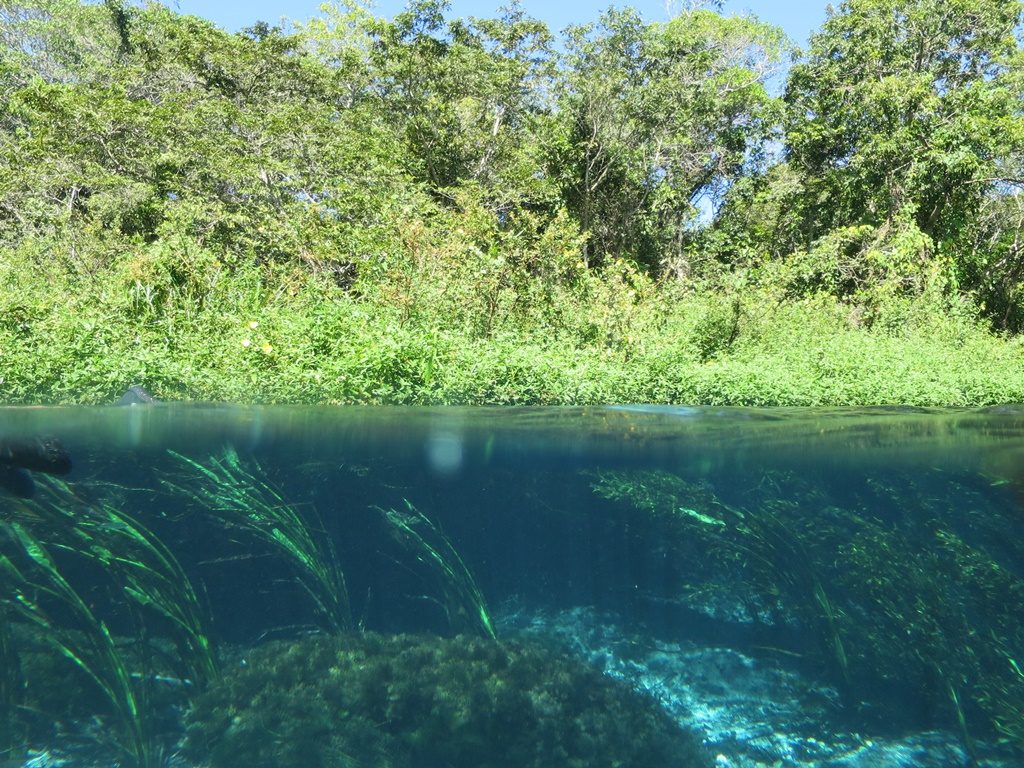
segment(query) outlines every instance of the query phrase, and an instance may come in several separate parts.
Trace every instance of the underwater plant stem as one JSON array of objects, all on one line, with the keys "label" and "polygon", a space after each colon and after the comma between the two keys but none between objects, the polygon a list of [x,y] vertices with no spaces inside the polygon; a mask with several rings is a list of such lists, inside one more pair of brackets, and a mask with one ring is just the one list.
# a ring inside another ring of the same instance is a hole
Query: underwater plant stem
[{"label": "underwater plant stem", "polygon": [[17,747],[14,731],[14,708],[16,704],[16,678],[19,665],[10,635],[9,624],[9,615],[0,605],[0,763],[12,754]]},{"label": "underwater plant stem", "polygon": [[214,652],[205,628],[206,616],[190,580],[178,560],[164,543],[136,518],[107,501],[88,502],[66,483],[56,478],[46,478],[39,481],[40,497],[22,505],[26,514],[40,523],[41,532],[48,540],[47,545],[93,561],[112,577],[127,598],[139,606],[160,616],[168,622],[186,674],[200,686],[217,675],[217,667]]},{"label": "underwater plant stem", "polygon": [[379,509],[398,541],[405,547],[436,576],[443,599],[441,604],[449,618],[449,623],[457,630],[459,621],[464,622],[477,633],[491,639],[497,639],[497,634],[484,597],[472,573],[449,539],[432,520],[405,499],[406,511],[400,512],[393,509]]},{"label": "underwater plant stem", "polygon": [[310,526],[294,505],[290,503],[265,478],[265,474],[256,461],[250,461],[252,471],[246,467],[236,451],[229,446],[220,457],[211,456],[207,465],[171,450],[169,454],[199,474],[184,483],[165,479],[161,483],[173,492],[184,496],[205,509],[226,529],[244,531],[285,558],[297,572],[299,584],[308,595],[330,630],[338,633],[351,625],[351,613],[346,582],[333,544],[327,536],[314,537]]},{"label": "underwater plant stem", "polygon": [[[947,678],[946,681],[947,690],[953,707],[965,752],[967,759],[967,764],[968,768],[974,768],[977,764],[977,759],[975,746],[967,725],[966,717],[961,704],[959,695],[952,681]],[[941,669],[938,674],[942,674]]]},{"label": "underwater plant stem", "polygon": [[[9,539],[19,547],[32,565],[34,574],[30,576],[16,565],[9,557],[0,556],[0,575],[11,591],[5,604],[43,632],[42,636],[54,649],[88,676],[104,694],[117,714],[126,741],[121,745],[137,768],[155,768],[153,742],[149,719],[140,709],[129,671],[105,623],[97,617],[77,592],[65,579],[44,546],[28,531],[16,522],[4,522],[3,527]],[[45,595],[59,603],[79,628],[79,632],[73,633],[51,620],[39,604],[35,595]]]}]

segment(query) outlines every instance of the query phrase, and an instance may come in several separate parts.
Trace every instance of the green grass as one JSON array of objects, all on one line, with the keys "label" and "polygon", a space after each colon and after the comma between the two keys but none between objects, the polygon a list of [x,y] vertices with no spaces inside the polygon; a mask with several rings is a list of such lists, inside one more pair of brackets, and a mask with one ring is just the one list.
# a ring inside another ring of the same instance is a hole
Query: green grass
[{"label": "green grass", "polygon": [[442,608],[452,629],[458,632],[473,633],[485,638],[498,639],[484,596],[471,571],[441,528],[406,499],[404,510],[378,508],[396,541],[418,562],[429,575],[424,574],[425,581],[432,581],[437,597],[427,597]]},{"label": "green grass", "polygon": [[[159,398],[249,403],[412,404],[589,404],[633,402],[717,405],[802,406],[868,405],[973,406],[1024,401],[1024,346],[1019,338],[997,337],[965,309],[932,299],[894,299],[864,322],[860,308],[827,296],[782,300],[769,289],[744,288],[724,298],[713,289],[685,291],[609,270],[591,273],[540,298],[511,287],[495,301],[473,303],[481,288],[464,275],[439,288],[426,279],[384,282],[348,293],[308,275],[246,270],[212,279],[202,295],[170,293],[160,305],[139,307],[137,292],[109,271],[86,277],[36,274],[16,261],[0,268],[0,284],[14,287],[0,294],[0,397],[5,403],[98,403],[114,401],[131,383],[142,383]],[[54,302],[55,283],[68,302]]]}]

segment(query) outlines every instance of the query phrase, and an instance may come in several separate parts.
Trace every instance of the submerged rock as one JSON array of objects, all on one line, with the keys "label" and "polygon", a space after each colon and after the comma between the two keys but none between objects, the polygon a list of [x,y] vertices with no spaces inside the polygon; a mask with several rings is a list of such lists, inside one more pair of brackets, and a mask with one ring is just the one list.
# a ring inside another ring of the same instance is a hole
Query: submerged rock
[{"label": "submerged rock", "polygon": [[[555,766],[565,768],[707,766],[717,768],[967,768],[970,764],[956,733],[938,730],[882,733],[842,726],[835,717],[838,697],[834,690],[789,668],[723,646],[663,640],[625,629],[616,616],[585,607],[561,611],[524,610],[498,617],[502,632],[522,638],[518,642],[365,634],[269,643],[245,654],[197,702],[188,716],[185,749],[167,761],[174,768],[291,768],[361,766],[380,768],[523,768]],[[23,768],[107,768],[111,763],[67,743],[63,749],[37,753]],[[1019,768],[1019,757],[979,744],[976,768]]]},{"label": "submerged rock", "polygon": [[156,402],[156,399],[141,385],[136,384],[130,386],[122,396],[115,403],[116,406],[127,406],[149,404]]},{"label": "submerged rock", "polygon": [[0,488],[19,498],[31,498],[35,492],[35,483],[30,472],[22,468],[6,466],[0,463]]},{"label": "submerged rock", "polygon": [[[956,733],[944,731],[874,734],[842,727],[835,716],[838,699],[836,691],[783,666],[748,656],[734,649],[688,642],[669,642],[625,630],[613,616],[601,614],[587,607],[557,612],[518,612],[498,618],[503,631],[559,640],[590,665],[653,695],[679,724],[702,735],[705,744],[715,756],[715,768],[966,768],[971,764]],[[978,745],[979,757],[975,768],[1019,768],[1019,757],[995,748]]]},{"label": "submerged rock", "polygon": [[199,698],[188,717],[186,754],[215,768],[296,768],[357,765],[402,768],[444,766],[471,768],[661,768],[711,766],[712,760],[691,732],[665,713],[652,698],[538,642],[495,641],[462,636],[455,638],[362,634],[264,645],[246,656],[245,664],[228,673]]},{"label": "submerged rock", "polygon": [[55,475],[63,475],[71,472],[72,464],[70,455],[58,439],[51,437],[24,437],[8,438],[0,437],[0,487],[13,495],[23,498],[31,498],[35,493],[35,484],[30,472],[38,472]]},{"label": "submerged rock", "polygon": [[72,465],[70,455],[58,439],[51,437],[29,437],[25,438],[0,438],[0,466],[22,468],[28,470],[59,475],[66,474],[71,471]]}]

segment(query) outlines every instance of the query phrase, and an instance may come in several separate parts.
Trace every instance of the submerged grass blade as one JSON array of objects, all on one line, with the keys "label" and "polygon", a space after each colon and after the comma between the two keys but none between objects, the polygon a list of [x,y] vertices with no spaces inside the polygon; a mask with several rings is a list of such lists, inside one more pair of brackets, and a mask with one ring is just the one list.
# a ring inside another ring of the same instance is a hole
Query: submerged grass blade
[{"label": "submerged grass blade", "polygon": [[140,607],[162,617],[177,648],[182,670],[193,682],[201,685],[216,675],[216,662],[205,624],[205,613],[189,578],[176,558],[166,545],[137,519],[105,500],[87,502],[68,484],[56,478],[39,478],[37,498],[25,504],[34,519],[51,522],[42,533],[52,547],[67,550],[100,566],[123,591],[126,596]]},{"label": "submerged grass blade", "polygon": [[[0,764],[14,755],[15,750],[20,747],[15,732],[14,711],[17,704],[17,679],[20,666],[10,633],[10,618],[8,610],[4,608],[0,599]],[[4,594],[5,584],[0,578],[0,594]]]},{"label": "submerged grass blade", "polygon": [[953,708],[964,749],[968,758],[968,766],[974,766],[978,763],[973,739],[969,730],[966,716],[956,687],[953,682],[944,676],[941,669],[935,669],[940,678],[945,680],[948,694]]},{"label": "submerged grass blade", "polygon": [[896,478],[869,478],[853,489],[825,490],[795,474],[770,472],[754,487],[740,494],[734,506],[721,503],[706,479],[689,480],[662,472],[591,472],[597,496],[627,505],[639,535],[658,535],[658,546],[675,553],[679,584],[692,595],[722,595],[772,623],[791,622],[814,636],[820,656],[845,700],[855,705],[863,701],[880,703],[881,692],[901,687],[928,701],[948,701],[949,726],[959,729],[966,751],[972,752],[975,734],[996,736],[1020,749],[1024,744],[1024,623],[1020,607],[1024,602],[1024,579],[1019,574],[1019,541],[1007,533],[1019,528],[1019,506],[1000,496],[988,497],[989,482],[973,475],[952,478],[943,473],[900,473]]},{"label": "submerged grass blade", "polygon": [[[40,637],[58,653],[77,667],[97,685],[112,706],[121,728],[120,745],[138,768],[156,768],[154,741],[148,717],[141,712],[128,668],[106,624],[96,616],[87,603],[64,577],[44,545],[17,522],[0,522],[0,528],[14,557],[21,561],[20,565],[9,555],[0,555],[0,582],[4,587],[0,595],[2,606],[39,630]],[[42,601],[61,607],[61,621],[52,619]]]},{"label": "submerged grass blade", "polygon": [[[314,531],[295,505],[288,502],[266,478],[265,471],[254,461],[244,462],[233,448],[228,447],[221,456],[211,456],[206,464],[173,451],[168,452],[196,474],[186,480],[166,478],[162,481],[165,487],[204,508],[227,530],[244,532],[288,561],[296,572],[299,583],[331,630],[339,631],[350,626],[350,609],[346,583],[333,544],[327,536],[314,536]],[[319,529],[323,527],[312,510],[313,521]]]},{"label": "submerged grass blade", "polygon": [[406,510],[379,509],[398,541],[434,575],[443,598],[441,603],[447,614],[451,625],[457,630],[469,629],[483,636],[496,639],[497,635],[484,597],[472,573],[446,535],[432,520],[406,500]]}]

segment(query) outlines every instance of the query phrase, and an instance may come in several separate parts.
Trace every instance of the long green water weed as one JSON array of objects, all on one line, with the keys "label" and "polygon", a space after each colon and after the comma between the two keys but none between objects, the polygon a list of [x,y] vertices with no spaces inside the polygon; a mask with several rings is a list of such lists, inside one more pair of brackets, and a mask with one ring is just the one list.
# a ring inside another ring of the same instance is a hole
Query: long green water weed
[{"label": "long green water weed", "polygon": [[[162,765],[162,747],[149,706],[150,688],[157,670],[150,657],[158,648],[149,638],[168,637],[173,643],[177,653],[166,656],[172,669],[183,678],[186,688],[200,688],[216,675],[216,662],[206,628],[206,614],[188,577],[172,552],[155,534],[111,498],[107,487],[94,495],[54,477],[38,476],[35,497],[14,502],[4,523],[6,547],[2,564],[4,619],[15,617],[33,629],[33,635],[84,673],[102,691],[118,720],[119,747],[136,766]],[[110,588],[113,603],[98,610],[93,603],[97,595],[83,593],[80,586],[65,579],[63,564],[83,563]],[[103,609],[128,622],[138,633],[130,661],[126,654],[133,644],[123,645],[112,636]]]},{"label": "long green water weed", "polygon": [[4,607],[0,600],[0,765],[5,760],[21,752],[14,717],[15,708],[19,702],[18,691],[19,661],[13,645],[10,630],[10,611]]},{"label": "long green water weed", "polygon": [[[140,768],[159,768],[162,762],[151,720],[140,704],[130,671],[105,622],[97,616],[76,589],[65,579],[45,546],[18,522],[0,521],[0,531],[7,554],[0,553],[0,600],[6,613],[14,614],[38,631],[39,636],[55,651],[84,673],[104,695],[115,713],[118,735],[115,739],[130,765]],[[60,611],[59,618],[45,605],[44,600]]]},{"label": "long green water weed", "polygon": [[[724,502],[708,482],[695,482],[663,472],[591,472],[595,494],[631,509],[631,535],[642,536],[644,530],[659,531],[658,540],[648,545],[672,559],[680,595],[709,607],[722,597],[727,605],[743,605],[752,618],[809,630],[790,640],[793,652],[814,656],[851,706],[884,704],[888,695],[934,702],[969,750],[981,734],[994,735],[1021,748],[1024,744],[1024,628],[1019,608],[1024,600],[1024,581],[1004,558],[1016,556],[1015,545],[1002,546],[999,538],[1014,527],[1017,508],[993,490],[986,478],[961,477],[935,470],[927,476],[900,476],[897,481],[870,477],[839,505],[832,496],[795,477],[773,472],[737,501]],[[816,640],[809,649],[800,644],[808,634]]]},{"label": "long green water weed", "polygon": [[351,614],[346,583],[333,543],[326,535],[317,535],[311,524],[321,531],[323,527],[314,509],[308,509],[306,517],[269,482],[264,471],[255,460],[244,461],[233,448],[229,447],[219,456],[211,456],[205,463],[172,451],[168,452],[189,472],[190,477],[166,476],[161,481],[166,489],[190,500],[209,514],[224,528],[233,532],[242,532],[280,556],[295,571],[298,584],[309,597],[329,630],[339,631],[351,625]]},{"label": "long green water weed", "polygon": [[446,614],[449,625],[456,631],[470,631],[495,640],[497,634],[486,601],[472,572],[442,529],[424,513],[405,500],[405,510],[380,509],[382,516],[397,541],[422,565],[441,597],[437,601]]},{"label": "long green water weed", "polygon": [[190,579],[171,550],[140,521],[101,495],[94,500],[87,500],[80,490],[57,478],[39,477],[36,497],[22,504],[23,515],[30,514],[43,521],[42,534],[49,537],[50,546],[93,561],[118,584],[127,599],[143,610],[152,612],[164,619],[166,627],[177,648],[176,663],[191,683],[201,686],[217,674],[217,666],[207,627],[207,614]]}]

